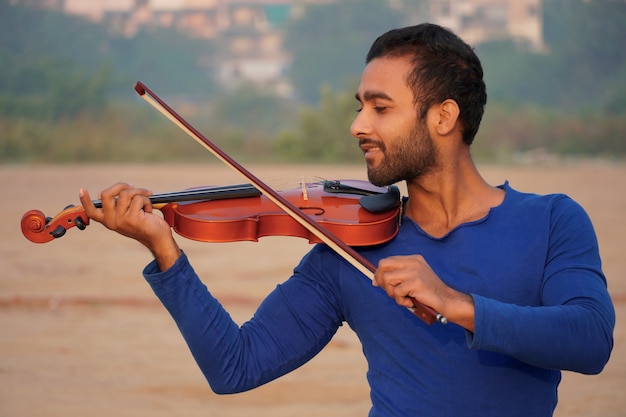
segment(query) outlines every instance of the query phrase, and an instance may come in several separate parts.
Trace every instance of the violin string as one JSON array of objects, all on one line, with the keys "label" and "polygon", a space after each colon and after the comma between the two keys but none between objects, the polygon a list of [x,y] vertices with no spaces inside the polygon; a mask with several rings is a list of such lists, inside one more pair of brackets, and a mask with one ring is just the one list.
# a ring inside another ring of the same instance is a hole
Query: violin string
[{"label": "violin string", "polygon": [[161,197],[165,198],[170,197],[174,198],[191,196],[204,195],[208,193],[214,192],[227,191],[233,191],[246,190],[254,187],[249,184],[235,184],[237,185],[217,186],[211,186],[195,188],[191,188],[186,190],[177,191],[154,194],[153,197]]},{"label": "violin string", "polygon": [[320,178],[315,176],[309,177],[303,174],[298,178],[294,177],[278,176],[264,178],[265,183],[269,185],[274,189],[283,191],[297,188],[301,188],[303,183],[308,185],[312,183],[317,183],[321,182]]},{"label": "violin string", "polygon": [[[185,190],[169,192],[157,193],[153,194],[150,198],[152,203],[161,203],[199,200],[208,198],[220,194],[228,195],[229,194],[234,195],[238,193],[243,193],[251,195],[256,194],[254,186],[250,184],[235,184],[237,185],[216,186],[212,186],[193,188]],[[102,202],[100,199],[96,199],[91,202],[98,208],[102,207]]]}]

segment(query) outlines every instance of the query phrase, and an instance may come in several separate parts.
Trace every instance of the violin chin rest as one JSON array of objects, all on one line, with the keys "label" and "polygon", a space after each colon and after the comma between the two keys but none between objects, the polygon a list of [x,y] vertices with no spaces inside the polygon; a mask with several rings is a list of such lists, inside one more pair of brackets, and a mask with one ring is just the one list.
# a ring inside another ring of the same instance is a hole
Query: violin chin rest
[{"label": "violin chin rest", "polygon": [[362,196],[359,200],[361,206],[368,211],[372,213],[379,213],[398,207],[401,203],[399,188],[395,185],[390,185],[386,193]]}]

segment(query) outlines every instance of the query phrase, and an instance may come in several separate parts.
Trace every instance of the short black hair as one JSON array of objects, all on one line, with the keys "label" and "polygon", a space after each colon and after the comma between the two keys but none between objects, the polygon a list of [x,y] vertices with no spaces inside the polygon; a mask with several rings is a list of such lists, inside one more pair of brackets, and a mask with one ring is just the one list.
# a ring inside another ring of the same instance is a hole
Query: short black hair
[{"label": "short black hair", "polygon": [[429,23],[391,30],[378,37],[372,45],[366,57],[366,64],[374,59],[388,56],[397,57],[410,56],[414,66],[406,81],[413,92],[415,103],[418,107],[420,117],[424,118],[428,110],[434,105],[449,99],[455,100],[460,108],[460,119],[463,130],[463,141],[469,145],[473,142],[483,116],[487,99],[486,88],[483,78],[483,71],[481,63],[473,49],[453,32],[438,25]]}]

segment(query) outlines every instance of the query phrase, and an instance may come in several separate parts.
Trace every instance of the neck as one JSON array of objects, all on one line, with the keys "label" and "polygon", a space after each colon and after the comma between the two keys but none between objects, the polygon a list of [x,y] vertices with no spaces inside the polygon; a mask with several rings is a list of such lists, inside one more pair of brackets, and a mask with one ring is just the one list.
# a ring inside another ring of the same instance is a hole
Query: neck
[{"label": "neck", "polygon": [[437,237],[443,236],[453,229],[461,224],[481,219],[488,214],[490,209],[500,204],[504,197],[504,192],[491,186],[484,180],[473,162],[468,149],[453,159],[446,159],[446,164],[426,175],[413,181],[407,183],[409,199],[405,208],[405,214],[415,222],[425,231],[431,235]]}]

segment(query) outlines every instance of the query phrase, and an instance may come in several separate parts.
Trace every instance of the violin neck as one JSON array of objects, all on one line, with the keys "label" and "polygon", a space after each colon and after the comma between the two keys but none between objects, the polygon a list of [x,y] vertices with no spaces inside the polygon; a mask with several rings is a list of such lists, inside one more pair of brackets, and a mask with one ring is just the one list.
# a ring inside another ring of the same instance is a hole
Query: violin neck
[{"label": "violin neck", "polygon": [[[174,202],[195,201],[204,201],[226,199],[252,197],[257,197],[261,195],[260,191],[250,184],[233,185],[212,187],[204,187],[172,192],[155,194],[149,197],[152,204],[165,204]],[[102,200],[93,200],[93,204],[98,208],[102,207]]]}]

